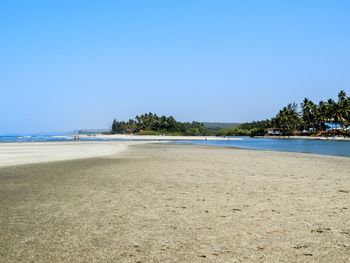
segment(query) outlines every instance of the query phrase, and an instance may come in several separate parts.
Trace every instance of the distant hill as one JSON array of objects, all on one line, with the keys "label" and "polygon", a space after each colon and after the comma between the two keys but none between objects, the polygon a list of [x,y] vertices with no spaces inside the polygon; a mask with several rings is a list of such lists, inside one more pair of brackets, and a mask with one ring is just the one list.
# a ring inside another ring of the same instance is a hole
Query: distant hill
[{"label": "distant hill", "polygon": [[236,127],[240,125],[242,123],[232,123],[216,122],[202,122],[205,127],[209,129],[218,129],[232,127]]}]

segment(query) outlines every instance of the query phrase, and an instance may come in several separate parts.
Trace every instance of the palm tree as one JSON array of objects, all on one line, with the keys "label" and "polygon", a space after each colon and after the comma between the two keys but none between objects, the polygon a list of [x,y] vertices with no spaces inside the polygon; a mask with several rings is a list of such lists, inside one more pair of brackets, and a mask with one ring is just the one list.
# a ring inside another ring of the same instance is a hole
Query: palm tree
[{"label": "palm tree", "polygon": [[297,104],[295,103],[291,103],[281,109],[274,119],[274,121],[277,125],[278,127],[283,129],[287,131],[290,135],[294,133],[294,131],[298,129],[300,126],[301,121],[297,108]]},{"label": "palm tree", "polygon": [[307,98],[305,98],[301,104],[302,113],[301,111],[302,116],[302,120],[304,125],[304,129],[308,130],[311,128],[316,128],[317,124],[316,108],[316,104]]},{"label": "palm tree", "polygon": [[338,106],[336,102],[332,99],[328,99],[327,101],[325,111],[326,109],[326,114],[327,120],[331,121],[338,122],[340,117],[337,110]]},{"label": "palm tree", "polygon": [[345,101],[347,99],[347,95],[345,91],[343,90],[341,90],[338,94],[338,101]]},{"label": "palm tree", "polygon": [[324,129],[324,125],[323,124],[327,119],[327,106],[325,102],[321,100],[317,106],[316,112],[317,120],[317,125],[318,129],[322,130]]},{"label": "palm tree", "polygon": [[344,124],[348,124],[350,121],[350,97],[347,97],[346,93],[343,90],[338,93],[337,112],[338,119]]}]

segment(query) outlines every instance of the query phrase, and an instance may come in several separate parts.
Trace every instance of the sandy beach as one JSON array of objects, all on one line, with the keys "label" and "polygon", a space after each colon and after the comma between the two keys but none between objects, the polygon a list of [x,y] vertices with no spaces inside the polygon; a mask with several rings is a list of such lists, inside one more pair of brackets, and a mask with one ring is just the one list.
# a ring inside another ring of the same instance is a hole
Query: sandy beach
[{"label": "sandy beach", "polygon": [[96,134],[95,136],[83,135],[78,135],[82,138],[87,137],[85,138],[90,138],[92,137],[98,139],[113,139],[134,140],[142,140],[157,141],[161,140],[162,141],[174,141],[185,140],[183,141],[190,140],[241,140],[241,138],[224,137],[214,136],[171,136],[163,135],[165,136],[159,135],[146,135],[124,134]]},{"label": "sandy beach", "polygon": [[[92,143],[34,144],[14,144],[1,149],[1,163],[8,166],[0,168],[0,262],[255,262],[350,262],[350,158],[291,153],[257,151],[215,147],[151,143],[123,144],[124,142],[103,143]],[[52,159],[43,158],[61,147],[62,152]],[[85,159],[68,160],[67,149],[77,158]],[[31,161],[40,163],[24,164],[29,156],[33,156]]]},{"label": "sandy beach", "polygon": [[90,141],[78,142],[36,142],[14,143],[0,143],[0,167],[13,165],[35,163],[39,163],[52,161],[69,160],[97,157],[109,156],[125,150],[128,146],[142,143],[143,144],[147,142],[126,141],[116,142]]}]

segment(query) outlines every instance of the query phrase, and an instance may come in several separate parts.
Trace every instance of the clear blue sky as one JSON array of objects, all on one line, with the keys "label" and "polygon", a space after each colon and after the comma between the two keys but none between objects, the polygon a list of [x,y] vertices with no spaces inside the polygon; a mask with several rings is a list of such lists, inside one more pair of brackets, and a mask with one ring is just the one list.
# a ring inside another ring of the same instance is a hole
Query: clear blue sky
[{"label": "clear blue sky", "polygon": [[320,0],[285,1],[183,0],[136,1],[131,0],[119,1],[56,0],[30,1],[2,0],[0,4],[0,133],[16,132],[63,131],[81,128],[107,128],[113,118],[124,119],[146,112],[171,115],[182,121],[212,121],[239,122],[270,118],[285,104],[308,97],[316,101],[336,96],[339,90],[343,89],[350,93],[350,1]]}]

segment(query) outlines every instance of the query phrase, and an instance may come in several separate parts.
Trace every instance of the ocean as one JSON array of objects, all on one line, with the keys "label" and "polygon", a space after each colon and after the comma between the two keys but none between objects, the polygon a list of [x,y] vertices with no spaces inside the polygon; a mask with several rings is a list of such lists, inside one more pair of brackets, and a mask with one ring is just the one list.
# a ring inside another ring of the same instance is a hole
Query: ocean
[{"label": "ocean", "polygon": [[342,156],[350,157],[350,141],[330,140],[306,139],[296,139],[292,138],[288,139],[272,138],[261,138],[239,137],[242,140],[207,141],[179,141],[175,143],[193,144],[208,145],[217,146],[236,147],[246,149],[266,150],[271,151],[297,152],[304,153],[308,153],[325,155]]},{"label": "ocean", "polygon": [[[350,141],[328,140],[295,139],[260,138],[238,137],[242,140],[181,140],[173,142],[173,143],[206,145],[232,147],[247,149],[293,152],[309,153],[325,155],[342,156],[350,157]],[[29,142],[57,142],[74,141],[74,135],[4,135],[0,137],[0,143]],[[126,139],[95,138],[91,136],[92,137],[82,137],[80,141],[122,141]]]}]

